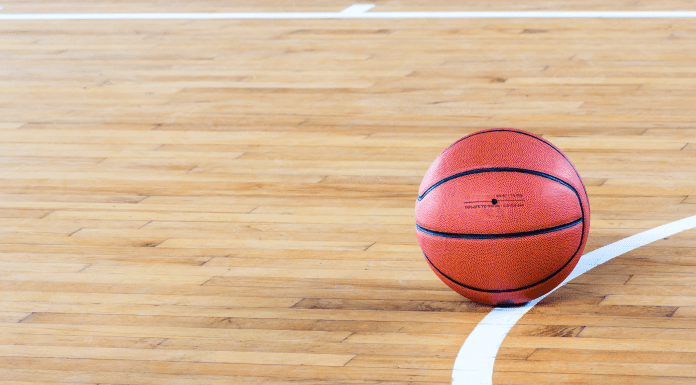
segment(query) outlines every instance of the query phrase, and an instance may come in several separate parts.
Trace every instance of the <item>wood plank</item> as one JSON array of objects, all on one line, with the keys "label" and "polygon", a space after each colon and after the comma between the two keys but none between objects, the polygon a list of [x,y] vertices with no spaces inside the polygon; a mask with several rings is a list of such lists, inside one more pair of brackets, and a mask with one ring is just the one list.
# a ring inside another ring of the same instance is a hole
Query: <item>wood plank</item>
[{"label": "wood plank", "polygon": [[[104,237],[109,236],[117,238],[131,238],[135,237],[154,238],[177,238],[179,242],[184,240],[191,241],[198,239],[208,242],[208,247],[219,247],[221,237],[226,239],[221,242],[238,244],[242,248],[242,244],[251,244],[247,240],[252,236],[257,240],[270,242],[269,246],[282,240],[297,242],[303,241],[307,242],[316,241],[317,235],[311,231],[305,234],[285,231],[254,231],[252,235],[247,231],[212,231],[201,230],[195,233],[185,230],[168,229],[164,230],[156,230],[148,228],[142,228],[135,230],[76,229],[71,233],[66,233],[74,237]],[[348,243],[365,243],[360,247],[355,249],[364,250],[376,241],[414,242],[411,231],[398,233],[394,232],[387,234],[367,234],[356,232],[341,233],[325,231],[322,235],[322,239],[327,242],[336,242],[337,248],[341,244],[348,247]],[[161,247],[168,247],[166,243]],[[284,248],[297,248],[295,247],[280,247]],[[13,230],[8,229],[9,234]]]},{"label": "wood plank", "polygon": [[[290,384],[299,380],[311,379],[318,384],[328,384],[345,377],[370,385],[379,383],[380,377],[372,372],[359,368],[347,368],[307,366],[297,368],[290,365],[266,365],[203,363],[144,362],[126,361],[85,360],[74,359],[70,360],[48,359],[40,360],[47,363],[48,369],[36,369],[36,360],[28,358],[23,360],[10,359],[5,362],[13,364],[10,370],[4,369],[0,374],[6,378],[32,381],[39,380],[53,381],[60,380],[64,377],[66,381],[72,381],[68,374],[76,371],[81,372],[101,384],[118,384],[133,380],[129,378],[137,374],[136,384],[170,384],[174,381],[192,381],[199,380],[214,384],[227,384],[230,380],[244,384],[262,384],[270,379],[281,384]],[[414,380],[426,383],[445,383],[449,375],[446,370],[422,370],[408,369],[406,370],[385,370],[398,385],[406,385]],[[16,369],[23,366],[30,369]],[[94,368],[86,372],[84,368]],[[182,372],[190,373],[182,376]],[[61,368],[70,369],[68,372]]]},{"label": "wood plank", "polygon": [[415,223],[413,218],[409,216],[359,215],[350,215],[329,217],[321,215],[289,215],[285,216],[269,214],[227,214],[203,211],[195,213],[122,211],[118,212],[106,211],[84,211],[73,210],[69,211],[54,211],[47,215],[45,219],[59,219],[94,220],[99,219],[141,221],[170,221],[201,222],[222,222],[263,223],[301,223],[318,224],[327,223],[370,224],[411,225]]},{"label": "wood plank", "polygon": [[95,195],[91,196],[87,195],[70,195],[48,194],[0,194],[0,202],[4,205],[10,202],[70,202],[93,203],[138,203],[147,197],[145,196],[130,196],[108,195]]},{"label": "wood plank", "polygon": [[[414,235],[414,204],[421,179],[439,153],[466,134],[492,127],[516,127],[544,137],[564,151],[585,181],[593,214],[585,253],[648,229],[696,214],[694,102],[694,26],[690,19],[520,19],[410,19],[194,20],[70,21],[11,21],[0,25],[4,66],[0,78],[0,326],[0,384],[265,384],[422,385],[451,383],[453,362],[465,338],[492,308],[469,301],[448,288],[428,267]],[[693,384],[694,378],[696,231],[690,230],[633,250],[583,275],[540,302],[511,329],[496,358],[494,384]],[[47,4],[17,3],[4,6],[5,13],[240,12],[339,12],[354,3],[243,1],[227,4],[162,4],[153,0],[80,3],[72,0]],[[693,5],[681,0],[578,4],[546,0],[466,4],[443,1],[409,0],[376,5],[372,11],[691,10]]]},{"label": "wood plank", "polygon": [[681,306],[675,312],[673,316],[675,317],[688,318],[696,318],[696,307],[686,306]]},{"label": "wood plank", "polygon": [[0,218],[37,218],[37,219],[45,217],[53,211],[51,210],[42,210],[20,209],[0,209]]},{"label": "wood plank", "polygon": [[[136,202],[130,203],[116,203],[118,202],[106,203],[72,202],[1,202],[0,207],[10,207],[16,210],[23,210],[43,208],[53,210],[87,210],[102,211],[106,210],[115,212],[122,211],[160,212],[169,211],[169,206]],[[215,210],[224,213],[249,213],[258,207],[251,205],[229,205],[231,206],[219,207]],[[187,206],[179,205],[172,211],[201,213],[202,209],[198,206]]]},{"label": "wood plank", "polygon": [[[7,325],[3,328],[2,339],[9,341],[17,341],[11,344],[26,345],[33,345],[30,340],[42,341],[36,345],[49,346],[98,346],[98,344],[90,345],[89,338],[103,338],[105,345],[110,347],[114,344],[128,344],[135,343],[133,348],[144,349],[152,349],[160,346],[166,342],[168,349],[186,346],[191,349],[204,350],[228,350],[232,346],[245,341],[249,343],[259,343],[271,337],[276,343],[321,342],[336,344],[342,341],[349,336],[351,332],[339,331],[264,330],[225,328],[206,328],[148,326],[144,325],[113,327],[106,326],[98,327],[81,327],[77,325],[69,326],[58,324],[54,330],[46,331],[41,327],[40,323],[35,319],[24,322],[34,322],[34,326],[18,328]],[[198,339],[205,345],[227,341],[228,345],[223,348],[215,349],[211,346],[204,348],[195,344]],[[111,338],[117,334],[118,338]],[[154,337],[148,339],[149,334]],[[324,351],[327,355],[331,351]]]},{"label": "wood plank", "polygon": [[48,347],[13,345],[0,345],[0,356],[8,357],[72,358],[105,359],[105,358],[126,360],[149,361],[205,362],[263,364],[268,365],[279,364],[325,366],[343,366],[354,357],[351,355],[309,354],[295,353],[291,354],[277,353],[231,352],[201,352],[178,350],[180,351],[147,349],[112,348],[92,347],[85,348],[73,346],[69,347],[54,346]]},{"label": "wood plank", "polygon": [[[70,273],[29,272],[19,271],[6,272],[3,278],[7,280],[26,281],[62,282],[67,283],[75,282],[82,283],[108,283],[112,284],[125,283],[129,283],[144,284],[150,282],[156,282],[164,277],[160,275],[143,275],[131,276],[123,274],[92,274]],[[169,283],[176,283],[180,284],[185,283],[189,284],[200,285],[204,283],[212,277],[208,276],[167,276],[165,280]]]},{"label": "wood plank", "polygon": [[[575,373],[584,374],[600,375],[605,374],[627,376],[674,377],[686,379],[690,378],[693,380],[693,365],[658,364],[612,363],[593,362],[589,363],[575,362],[572,369],[568,368],[569,364],[564,362],[543,362],[543,363],[531,361],[519,362],[516,360],[510,363],[512,367],[519,368],[527,372],[558,372],[571,370]],[[507,361],[501,360],[498,364],[498,371],[507,371]]]},{"label": "wood plank", "polygon": [[[206,346],[224,346],[229,340],[220,341],[219,337],[236,336],[232,341],[243,340],[254,341],[257,350],[263,350],[264,333],[278,333],[278,337],[270,342],[330,341],[342,345],[330,347],[338,351],[353,351],[349,349],[377,349],[373,344],[367,347],[351,347],[341,343],[345,338],[356,331],[363,332],[405,333],[418,334],[424,331],[468,334],[474,326],[472,319],[467,319],[448,322],[431,322],[421,319],[397,319],[374,321],[355,319],[326,319],[316,322],[317,318],[288,318],[282,319],[270,317],[264,318],[186,316],[164,316],[117,314],[40,313],[36,312],[22,320],[21,325],[5,325],[16,333],[38,334],[48,324],[55,325],[55,330],[43,334],[98,335],[108,335],[141,336],[148,333],[170,339],[187,338],[189,342],[196,339],[211,339],[201,345],[190,343],[188,348],[206,350]],[[442,354],[446,350],[452,357],[458,350],[453,345],[443,351],[444,346],[423,346],[423,355],[432,350]],[[388,351],[388,345],[377,342],[376,345],[383,345],[382,350]],[[180,343],[172,342],[172,346],[189,344],[185,341]],[[413,355],[413,351],[404,350],[404,354]]]},{"label": "wood plank", "polygon": [[24,123],[23,123],[4,122],[0,123],[0,129],[4,130],[15,129],[16,129],[22,126]]},{"label": "wood plank", "polygon": [[662,330],[654,328],[632,328],[610,327],[606,328],[598,327],[585,327],[577,337],[590,338],[611,338],[618,339],[622,338],[629,339],[636,339],[637,336],[643,339],[647,337],[657,340],[681,340],[685,341],[692,340],[696,340],[696,330],[680,329]]},{"label": "wood plank", "polygon": [[545,337],[518,337],[508,336],[502,346],[517,348],[527,348],[533,346],[541,348],[564,349],[601,350],[607,350],[630,351],[638,350],[643,351],[661,351],[668,350],[676,352],[694,353],[694,345],[692,341],[657,340],[645,339],[634,339],[630,340],[622,339],[598,338],[567,338]]},{"label": "wood plank", "polygon": [[614,374],[608,375],[593,375],[585,373],[580,374],[568,373],[559,374],[557,373],[532,373],[528,372],[497,372],[494,376],[494,383],[499,384],[503,384],[514,383],[528,385],[549,385],[556,384],[560,381],[571,383],[587,384],[596,383],[615,385],[619,385],[628,383],[638,385],[649,385],[663,380],[665,384],[674,385],[683,385],[688,384],[694,380],[688,377],[645,376],[618,375]]},{"label": "wood plank", "polygon": [[638,296],[626,295],[607,295],[601,303],[603,305],[626,305],[628,304],[642,306],[646,305],[649,306],[696,306],[696,302],[691,298],[683,296],[671,295],[642,295]]},{"label": "wood plank", "polygon": [[[242,297],[228,297],[224,298],[209,296],[190,296],[143,295],[125,294],[110,294],[108,296],[110,303],[115,304],[151,305],[158,306],[163,305],[217,307],[290,307],[299,302],[300,298],[275,298],[253,297],[246,296]],[[10,302],[58,302],[64,304],[79,304],[86,301],[98,301],[104,295],[87,293],[54,293],[22,291],[16,294],[12,292],[0,292],[3,296],[3,301]]]},{"label": "wood plank", "polygon": [[626,351],[608,350],[604,351],[590,350],[556,349],[537,349],[529,356],[528,360],[543,361],[560,361],[573,362],[577,361],[588,362],[614,362],[637,363],[642,362],[647,358],[650,362],[670,364],[683,364],[692,365],[694,362],[694,355],[690,353],[664,352],[632,351]]}]

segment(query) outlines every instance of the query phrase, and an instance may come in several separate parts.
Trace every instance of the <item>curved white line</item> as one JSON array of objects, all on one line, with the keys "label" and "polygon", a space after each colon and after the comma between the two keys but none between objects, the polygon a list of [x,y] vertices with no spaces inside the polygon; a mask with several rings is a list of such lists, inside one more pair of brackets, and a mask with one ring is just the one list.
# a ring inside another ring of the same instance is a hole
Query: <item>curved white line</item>
[{"label": "curved white line", "polygon": [[545,295],[532,301],[521,307],[513,308],[495,308],[477,325],[467,338],[456,358],[453,370],[453,385],[491,385],[495,359],[500,346],[509,331],[523,315],[544,298],[568,282],[597,266],[625,253],[658,240],[696,227],[696,215],[657,227],[629,237],[583,255],[570,275],[558,286],[553,290]]}]

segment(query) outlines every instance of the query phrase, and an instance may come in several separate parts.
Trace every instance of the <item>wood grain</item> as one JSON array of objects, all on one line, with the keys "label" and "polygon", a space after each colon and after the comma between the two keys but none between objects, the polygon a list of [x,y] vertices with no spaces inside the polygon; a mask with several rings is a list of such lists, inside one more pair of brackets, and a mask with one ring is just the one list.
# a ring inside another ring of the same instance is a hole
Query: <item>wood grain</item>
[{"label": "wood grain", "polygon": [[[423,173],[444,148],[467,133],[491,127],[515,127],[541,135],[564,151],[585,180],[593,214],[587,252],[650,228],[696,214],[695,29],[692,19],[510,19],[172,20],[3,22],[0,31],[0,385],[115,384],[266,384],[425,385],[450,383],[453,363],[461,344],[491,308],[462,298],[438,280],[425,262],[415,239],[413,205]],[[586,273],[541,302],[511,330],[498,355],[493,376],[495,384],[693,384],[696,380],[696,231],[687,231],[630,252]],[[339,12],[353,2],[257,1],[171,3],[131,0],[115,2],[7,2],[2,13],[126,12]],[[628,10],[694,10],[688,1],[569,2],[565,0],[470,2],[408,0],[375,2],[377,11]]]}]

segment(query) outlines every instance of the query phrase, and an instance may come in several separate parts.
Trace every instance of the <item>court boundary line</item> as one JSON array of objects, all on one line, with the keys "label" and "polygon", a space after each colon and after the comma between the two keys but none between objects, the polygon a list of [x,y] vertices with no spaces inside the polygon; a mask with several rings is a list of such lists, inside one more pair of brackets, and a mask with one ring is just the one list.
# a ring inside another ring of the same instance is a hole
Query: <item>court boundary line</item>
[{"label": "court boundary line", "polygon": [[0,21],[77,20],[210,20],[255,19],[259,20],[272,19],[394,19],[427,18],[483,19],[496,18],[696,18],[696,11],[681,11],[677,10],[667,11],[414,11],[392,12],[367,12],[376,6],[372,4],[354,4],[339,12],[257,12],[183,13],[74,13],[52,14],[0,14]]},{"label": "court boundary line", "polygon": [[[276,19],[409,19],[416,18],[488,19],[507,18],[599,18],[643,19],[666,18],[696,18],[696,11],[498,11],[368,12],[375,4],[354,4],[339,12],[290,12],[192,13],[74,13],[52,14],[0,14],[0,21],[128,20],[224,20],[247,19],[263,20]],[[696,227],[696,216],[692,216],[637,234],[583,255],[570,276],[549,293],[518,308],[495,308],[481,320],[467,338],[456,358],[452,375],[452,385],[492,385],[493,369],[498,350],[509,331],[528,311],[547,296],[573,279],[597,266],[623,254],[658,240]]]},{"label": "court boundary line", "polygon": [[493,368],[498,351],[507,334],[511,329],[529,310],[546,297],[573,279],[602,264],[616,257],[661,239],[696,227],[696,215],[693,215],[628,237],[583,255],[570,275],[560,284],[550,292],[543,296],[532,301],[521,307],[513,308],[506,308],[496,307],[481,320],[467,338],[461,348],[456,358],[453,369],[452,380],[452,385],[492,385]]}]

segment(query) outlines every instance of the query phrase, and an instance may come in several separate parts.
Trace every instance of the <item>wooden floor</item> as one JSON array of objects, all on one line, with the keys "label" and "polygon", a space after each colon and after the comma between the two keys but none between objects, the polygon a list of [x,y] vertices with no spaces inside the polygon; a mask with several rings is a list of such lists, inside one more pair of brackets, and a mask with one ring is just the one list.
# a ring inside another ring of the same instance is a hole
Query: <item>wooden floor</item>
[{"label": "wooden floor", "polygon": [[[428,166],[445,147],[467,133],[491,127],[516,127],[542,135],[567,153],[585,181],[591,202],[591,231],[586,252],[626,237],[696,213],[696,22],[692,19],[359,19],[349,20],[0,21],[0,385],[57,384],[448,384],[457,352],[471,330],[493,308],[468,301],[446,287],[429,269],[416,242],[413,214],[418,185]],[[497,357],[493,379],[498,384],[696,384],[696,231],[688,231],[627,253],[585,274],[540,303],[511,330]],[[3,2],[1,13],[99,12],[196,12],[341,11],[353,2],[230,2],[151,2]],[[564,1],[474,3],[376,0],[374,11],[473,10],[694,10],[693,3],[681,0],[568,3]]]}]

